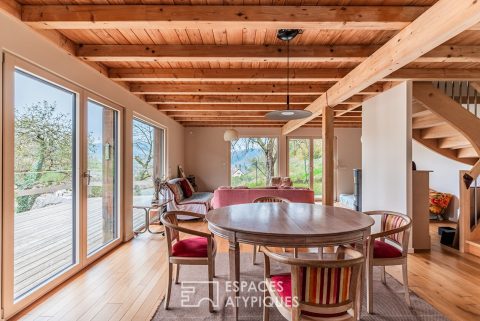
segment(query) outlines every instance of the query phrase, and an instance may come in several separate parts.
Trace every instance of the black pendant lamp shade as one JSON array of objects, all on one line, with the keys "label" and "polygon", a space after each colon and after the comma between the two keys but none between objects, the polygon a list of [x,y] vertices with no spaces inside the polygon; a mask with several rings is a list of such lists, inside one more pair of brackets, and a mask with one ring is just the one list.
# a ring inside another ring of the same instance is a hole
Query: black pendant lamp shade
[{"label": "black pendant lamp shade", "polygon": [[280,29],[277,33],[277,38],[283,41],[287,41],[287,90],[286,109],[273,111],[266,114],[265,117],[270,120],[284,120],[284,121],[307,118],[313,114],[311,112],[303,109],[298,110],[296,109],[290,109],[289,83],[290,74],[289,71],[289,60],[290,54],[289,49],[290,41],[295,38],[299,34],[303,32],[299,29]]}]

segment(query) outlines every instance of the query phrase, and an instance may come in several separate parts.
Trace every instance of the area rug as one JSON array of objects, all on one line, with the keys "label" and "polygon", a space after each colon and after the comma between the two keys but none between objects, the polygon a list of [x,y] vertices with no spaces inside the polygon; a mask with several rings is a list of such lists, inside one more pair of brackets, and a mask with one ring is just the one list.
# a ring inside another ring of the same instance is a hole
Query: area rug
[{"label": "area rug", "polygon": [[[208,289],[207,284],[201,282],[207,281],[207,269],[203,266],[182,266],[179,279],[181,284],[173,284],[169,310],[165,310],[162,302],[152,319],[154,321],[224,321],[233,320],[233,311],[230,299],[227,292],[229,288],[228,275],[228,255],[224,253],[218,253],[216,265],[217,269],[214,287],[214,293],[215,313],[208,313],[208,301],[201,298],[208,298]],[[387,274],[387,287],[380,282],[380,273],[375,270],[374,277],[374,314],[367,314],[366,309],[366,303],[363,304],[361,320],[370,321],[439,321],[448,320],[432,306],[411,292],[410,294],[412,307],[407,306],[404,300],[403,287],[399,282]],[[239,310],[239,320],[246,321],[262,321],[263,297],[261,283],[263,279],[263,259],[261,255],[257,255],[258,265],[251,265],[251,255],[241,254],[241,281],[243,285]],[[273,306],[270,310],[270,321],[281,321],[285,320]],[[285,266],[272,264],[272,274],[287,271]]]}]

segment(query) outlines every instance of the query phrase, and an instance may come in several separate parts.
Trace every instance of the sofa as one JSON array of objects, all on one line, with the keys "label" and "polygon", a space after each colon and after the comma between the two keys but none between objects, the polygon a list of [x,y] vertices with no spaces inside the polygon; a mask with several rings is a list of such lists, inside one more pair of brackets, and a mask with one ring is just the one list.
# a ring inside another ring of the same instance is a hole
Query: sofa
[{"label": "sofa", "polygon": [[311,189],[295,188],[280,188],[274,187],[254,188],[242,187],[238,188],[226,187],[220,187],[214,191],[213,195],[212,206],[214,209],[232,205],[251,203],[257,198],[267,196],[275,196],[287,199],[292,202],[299,203],[314,203],[314,193]]},{"label": "sofa", "polygon": [[[193,188],[185,178],[176,178],[168,181],[166,190],[168,199],[169,198],[173,200],[167,204],[167,211],[187,211],[205,215],[211,208],[211,201],[214,193],[209,192],[194,192]],[[191,195],[185,195],[186,190],[190,189]],[[181,219],[191,219],[191,217],[177,217]]]}]

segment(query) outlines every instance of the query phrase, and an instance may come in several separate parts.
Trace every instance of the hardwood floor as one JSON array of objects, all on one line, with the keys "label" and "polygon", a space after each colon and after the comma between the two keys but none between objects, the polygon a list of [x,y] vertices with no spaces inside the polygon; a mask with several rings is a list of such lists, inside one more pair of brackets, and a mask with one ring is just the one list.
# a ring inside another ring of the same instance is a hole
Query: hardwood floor
[{"label": "hardwood floor", "polygon": [[[165,291],[166,277],[165,250],[162,236],[145,234],[130,242],[123,244],[98,262],[13,319],[14,320],[44,321],[61,320],[149,320],[160,303]],[[450,319],[456,321],[465,321],[480,320],[480,258],[469,255],[464,255],[440,248],[436,231],[439,224],[435,223],[430,226],[432,238],[432,253],[409,254],[409,276],[411,290],[434,306]],[[217,238],[220,252],[227,252],[228,248],[227,242]],[[185,223],[199,230],[206,230],[206,225],[201,222]],[[389,268],[386,270],[396,278],[400,278],[400,269]],[[251,253],[251,246],[241,244],[241,250]]]}]

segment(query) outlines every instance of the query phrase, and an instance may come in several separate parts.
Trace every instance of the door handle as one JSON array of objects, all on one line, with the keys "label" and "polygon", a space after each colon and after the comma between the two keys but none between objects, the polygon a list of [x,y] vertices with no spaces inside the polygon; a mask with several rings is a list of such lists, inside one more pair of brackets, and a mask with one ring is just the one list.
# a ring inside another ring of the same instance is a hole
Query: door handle
[{"label": "door handle", "polygon": [[85,172],[84,171],[83,177],[87,179],[87,185],[89,185],[91,181],[91,177],[92,177],[90,173],[90,170],[89,170]]}]

